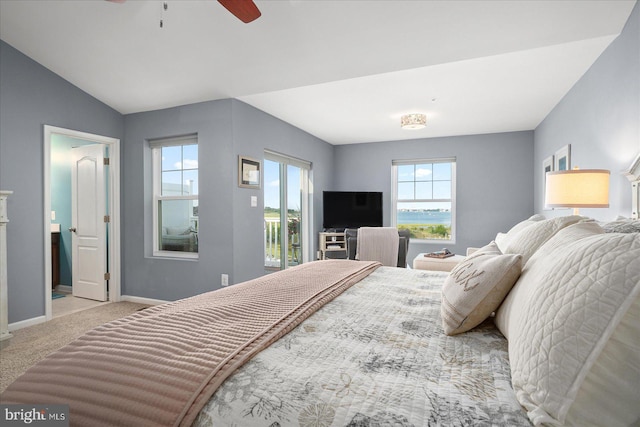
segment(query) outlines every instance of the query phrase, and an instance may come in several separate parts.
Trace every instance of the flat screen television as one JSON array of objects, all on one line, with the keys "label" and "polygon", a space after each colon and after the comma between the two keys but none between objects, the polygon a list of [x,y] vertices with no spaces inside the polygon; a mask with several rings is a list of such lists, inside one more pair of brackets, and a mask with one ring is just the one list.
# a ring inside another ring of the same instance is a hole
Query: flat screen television
[{"label": "flat screen television", "polygon": [[382,200],[382,192],[333,191],[323,191],[323,229],[330,230],[342,231],[346,228],[355,228],[367,226],[376,227],[381,227],[383,223]]}]

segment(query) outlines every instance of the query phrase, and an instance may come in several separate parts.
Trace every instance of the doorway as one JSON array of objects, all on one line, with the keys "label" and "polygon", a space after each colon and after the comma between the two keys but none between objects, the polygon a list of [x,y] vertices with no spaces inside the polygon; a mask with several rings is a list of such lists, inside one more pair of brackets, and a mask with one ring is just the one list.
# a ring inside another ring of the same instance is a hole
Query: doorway
[{"label": "doorway", "polygon": [[[58,252],[61,259],[57,272],[64,297],[55,300],[55,307],[89,307],[93,304],[71,296],[71,290],[75,296],[78,279],[84,287],[78,286],[78,296],[99,300],[120,301],[120,257],[119,178],[120,174],[119,159],[119,139],[44,125],[44,214],[45,260],[51,260],[56,248],[51,245],[52,237],[61,242]],[[45,282],[44,287],[46,321],[55,316],[52,302],[53,290],[53,276],[56,264],[45,261]],[[82,204],[72,200],[72,195],[78,194],[93,195],[95,199],[88,204],[89,208],[82,208]],[[97,240],[86,231],[102,230],[102,236]],[[89,186],[87,177],[101,177]],[[94,153],[107,153],[108,162],[103,162],[102,155]],[[55,229],[59,231],[58,236],[51,232]],[[104,291],[94,289],[93,283]],[[80,206],[80,217],[78,217],[78,206]],[[106,290],[107,284],[109,289],[108,298]],[[66,178],[60,180],[60,174]]]},{"label": "doorway", "polygon": [[264,232],[265,254],[265,271],[281,270],[309,261],[310,234],[309,183],[310,163],[272,152],[265,152],[264,167]]}]

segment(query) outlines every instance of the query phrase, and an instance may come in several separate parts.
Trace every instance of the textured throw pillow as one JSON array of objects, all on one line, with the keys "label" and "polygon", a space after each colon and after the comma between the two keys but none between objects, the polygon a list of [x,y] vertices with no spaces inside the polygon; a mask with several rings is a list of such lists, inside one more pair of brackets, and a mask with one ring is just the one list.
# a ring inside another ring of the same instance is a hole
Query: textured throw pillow
[{"label": "textured throw pillow", "polygon": [[513,226],[507,233],[497,233],[495,240],[498,248],[502,251],[504,250],[514,236],[527,227],[534,224],[539,221],[545,220],[544,215],[536,214],[525,220]]},{"label": "textured throw pillow", "polygon": [[529,259],[536,251],[543,244],[557,232],[561,229],[584,219],[583,217],[575,215],[571,215],[539,221],[521,230],[513,237],[509,241],[505,247],[500,249],[506,254],[520,253],[523,257],[523,265],[525,265]]},{"label": "textured throw pillow", "polygon": [[[585,378],[594,379],[590,371],[598,366],[599,357],[611,354],[612,348],[620,348],[621,341],[616,339],[618,327],[629,322],[621,322],[640,293],[640,234],[603,234],[598,230],[584,230],[592,224],[586,222],[561,234],[581,234],[581,238],[560,245],[558,241],[550,241],[547,252],[543,247],[525,268],[519,280],[498,311],[495,322],[508,339],[512,381],[518,399],[534,424],[564,424],[568,414],[576,415],[571,409],[578,396],[590,393],[588,389],[582,390],[583,383],[594,387],[592,380],[585,383]],[[640,417],[637,398],[629,397],[607,412],[614,417],[607,425],[624,424],[626,419],[634,421]],[[633,380],[624,369],[613,369],[609,366],[605,375],[597,376],[595,380],[617,383],[628,385]],[[601,401],[593,400],[589,403],[594,411],[603,410],[610,398]],[[640,371],[636,356],[630,368],[636,372]],[[602,362],[604,367],[616,359]],[[602,384],[595,387],[607,388]]]},{"label": "textured throw pillow", "polygon": [[638,405],[638,386],[640,382],[640,318],[640,296],[637,296],[634,303],[627,311],[586,377],[566,418],[566,424],[574,426],[596,426],[621,427],[638,426],[640,419],[640,405]]},{"label": "textured throw pillow", "polygon": [[546,257],[548,253],[562,246],[583,238],[604,233],[604,229],[594,221],[586,220],[568,226],[560,230],[548,240],[532,255],[527,264],[527,266],[536,262],[537,259]]},{"label": "textured throw pillow", "polygon": [[604,231],[608,233],[640,233],[640,220],[627,219],[623,219],[601,224]]},{"label": "textured throw pillow", "polygon": [[519,254],[503,255],[496,246],[495,241],[475,252],[457,265],[450,273],[444,283],[442,291],[441,316],[444,330],[447,335],[453,335],[468,331],[482,322],[498,307],[520,275],[522,263]]},{"label": "textured throw pillow", "polygon": [[[496,313],[495,322],[497,327],[509,341],[510,335],[509,327],[514,322],[513,317],[519,313],[531,298],[533,293],[537,292],[537,286],[542,283],[534,280],[527,281],[526,286],[522,284],[528,275],[528,271],[534,266],[539,263],[545,264],[549,262],[549,254],[558,250],[562,252],[564,247],[580,239],[592,236],[603,234],[603,230],[594,222],[579,222],[561,230],[540,247],[523,268],[521,276]],[[544,265],[539,268],[545,269]]]}]

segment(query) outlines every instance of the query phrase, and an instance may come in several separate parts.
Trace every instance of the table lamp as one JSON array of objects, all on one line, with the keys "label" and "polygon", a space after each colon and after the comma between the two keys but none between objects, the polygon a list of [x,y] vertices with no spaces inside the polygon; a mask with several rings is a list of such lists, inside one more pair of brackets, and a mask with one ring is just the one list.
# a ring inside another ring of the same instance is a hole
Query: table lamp
[{"label": "table lamp", "polygon": [[572,170],[550,172],[546,172],[545,202],[545,207],[574,208],[574,215],[579,215],[579,208],[583,207],[587,208],[605,208],[609,207],[609,179],[610,173],[608,170],[594,169],[587,169],[581,170],[576,167]]}]

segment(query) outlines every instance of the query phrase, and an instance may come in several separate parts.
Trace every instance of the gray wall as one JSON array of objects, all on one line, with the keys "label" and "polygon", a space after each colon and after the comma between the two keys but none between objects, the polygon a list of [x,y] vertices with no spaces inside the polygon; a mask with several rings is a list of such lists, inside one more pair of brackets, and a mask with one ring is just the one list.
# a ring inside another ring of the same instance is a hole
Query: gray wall
[{"label": "gray wall", "polygon": [[408,261],[412,260],[418,253],[446,247],[463,255],[467,247],[484,245],[494,238],[498,231],[505,231],[519,221],[532,215],[534,209],[530,190],[533,186],[533,131],[437,138],[335,146],[335,156],[336,190],[373,191],[383,191],[384,225],[390,225],[391,175],[391,165],[393,159],[409,159],[455,157],[457,161],[456,193],[457,197],[456,212],[457,235],[455,244],[428,244],[414,241],[410,243]]},{"label": "gray wall", "polygon": [[640,149],[640,3],[637,3],[623,31],[601,55],[593,65],[535,130],[535,210],[548,216],[566,215],[569,211],[565,209],[552,211],[544,209],[544,195],[542,165],[544,159],[566,144],[571,144],[571,162],[583,169],[607,169],[611,171],[610,182],[610,209],[580,209],[581,214],[603,220],[611,220],[620,215],[629,217],[631,213],[631,187],[629,181],[619,173],[628,169]]},{"label": "gray wall", "polygon": [[[231,206],[232,202],[231,178],[232,172],[231,116],[230,99],[196,104],[125,116],[122,180],[126,183],[122,195],[122,216],[127,219],[123,227],[122,242],[123,295],[127,295],[166,300],[172,300],[219,288],[221,273],[231,273],[233,234],[230,226],[233,222]],[[150,139],[183,135],[198,134],[199,148],[199,215],[201,220],[199,226],[199,261],[152,258],[152,204],[151,151],[146,141]]]},{"label": "gray wall", "polygon": [[[172,300],[220,288],[220,274],[229,274],[230,284],[264,275],[262,191],[237,187],[238,155],[261,159],[266,148],[313,162],[315,188],[321,190],[331,183],[333,169],[330,145],[300,130],[237,100],[220,100],[125,116],[123,179],[126,184],[123,191],[123,216],[127,219],[123,228],[123,294],[165,300]],[[199,260],[158,259],[152,257],[152,222],[151,152],[146,141],[154,138],[198,133],[200,190],[199,201]],[[258,208],[250,208],[250,198],[253,194],[259,198]]]},{"label": "gray wall", "polygon": [[[331,188],[334,184],[333,146],[276,118],[237,100],[233,100],[233,134],[235,154],[234,159],[234,202],[233,222],[234,240],[234,277],[233,283],[237,283],[263,274],[263,207],[262,191],[239,188],[237,184],[237,155],[241,155],[261,159],[265,149],[308,161],[312,163],[312,185],[311,194],[314,210],[312,219],[314,226],[311,245],[314,259],[317,246],[317,233],[322,229],[322,191]],[[251,195],[258,196],[258,208],[249,208]]]},{"label": "gray wall", "polygon": [[44,315],[44,261],[43,174],[43,128],[44,124],[118,138],[122,138],[123,120],[120,114],[38,64],[4,42],[0,41],[0,146],[0,189],[15,191],[8,199],[8,214],[10,221],[7,227],[9,323]]}]

